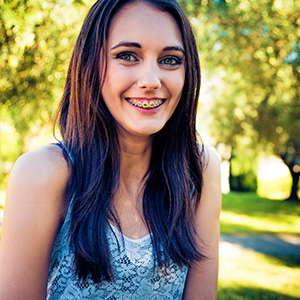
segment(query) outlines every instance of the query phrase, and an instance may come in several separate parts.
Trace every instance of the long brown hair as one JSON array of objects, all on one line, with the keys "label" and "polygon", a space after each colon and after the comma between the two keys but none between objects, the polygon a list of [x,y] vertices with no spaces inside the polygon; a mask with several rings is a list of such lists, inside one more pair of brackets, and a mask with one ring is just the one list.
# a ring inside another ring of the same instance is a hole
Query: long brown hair
[{"label": "long brown hair", "polygon": [[200,69],[196,44],[190,24],[180,5],[174,0],[99,0],[91,8],[83,24],[73,52],[66,80],[65,88],[59,109],[59,125],[65,149],[72,158],[72,174],[66,194],[66,208],[71,202],[72,208],[72,215],[70,227],[70,241],[74,254],[77,273],[79,277],[84,279],[89,275],[97,282],[114,279],[110,253],[106,235],[109,225],[108,221],[112,218],[120,225],[111,207],[111,200],[119,185],[120,166],[119,143],[114,119],[105,105],[101,93],[101,87],[104,80],[106,68],[107,35],[110,22],[115,14],[125,5],[132,2],[143,1],[171,14],[179,25],[186,54],[186,75],[182,95],[176,110],[160,132],[154,134],[151,160],[144,186],[143,199],[143,212],[146,225],[151,233],[154,251],[159,267],[166,266],[172,258],[178,265],[187,265],[204,257],[196,245],[196,235],[194,227],[194,214],[200,200],[202,186],[203,152],[200,153],[197,143],[195,124],[200,85]]}]

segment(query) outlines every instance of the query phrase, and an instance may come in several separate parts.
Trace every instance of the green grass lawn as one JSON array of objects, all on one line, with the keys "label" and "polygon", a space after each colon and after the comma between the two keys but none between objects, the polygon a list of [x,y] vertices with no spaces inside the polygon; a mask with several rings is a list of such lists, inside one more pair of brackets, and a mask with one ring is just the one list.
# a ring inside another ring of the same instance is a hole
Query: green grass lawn
[{"label": "green grass lawn", "polygon": [[219,279],[218,300],[253,300],[268,299],[272,300],[285,299],[300,299],[300,257],[274,256],[269,256],[248,250],[243,251],[232,251],[229,253],[220,253]]},{"label": "green grass lawn", "polygon": [[226,195],[223,195],[223,200],[221,216],[221,234],[261,234],[265,233],[270,234],[284,233],[289,234],[300,234],[300,203],[293,203],[285,201],[267,199],[258,197],[255,193],[246,193],[232,192]]},{"label": "green grass lawn", "polygon": [[[285,300],[300,299],[300,257],[274,256],[269,256],[249,250],[242,250],[238,248],[232,248],[228,251],[220,252],[220,268],[219,281],[218,300]],[[300,235],[300,204],[262,198],[258,197],[255,193],[242,193],[232,192],[227,195],[223,195],[223,207],[221,215],[221,233],[238,235],[245,234],[279,234]]]}]

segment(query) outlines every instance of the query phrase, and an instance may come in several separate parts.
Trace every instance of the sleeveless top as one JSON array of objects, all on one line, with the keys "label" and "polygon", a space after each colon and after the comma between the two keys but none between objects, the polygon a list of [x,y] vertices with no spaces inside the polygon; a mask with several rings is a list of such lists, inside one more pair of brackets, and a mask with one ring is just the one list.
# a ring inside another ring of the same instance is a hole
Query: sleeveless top
[{"label": "sleeveless top", "polygon": [[121,234],[118,229],[111,225],[109,225],[106,232],[110,249],[112,256],[112,263],[114,275],[114,281],[103,281],[100,283],[96,283],[89,277],[85,280],[80,280],[76,274],[74,264],[74,254],[70,246],[69,227],[71,218],[71,214],[72,200],[66,216],[54,243],[50,261],[47,291],[47,300],[53,300],[57,299],[66,300],[89,299],[126,300],[132,299],[145,300],[178,300],[182,298],[188,267],[186,266],[180,267],[171,260],[169,265],[165,272],[157,267],[157,263],[154,259],[151,238],[151,233],[138,239],[131,239]]},{"label": "sleeveless top", "polygon": [[115,278],[112,282],[104,281],[101,283],[94,283],[92,279],[88,277],[85,281],[78,279],[73,263],[74,255],[70,246],[68,232],[70,220],[70,212],[68,212],[64,222],[56,237],[50,261],[47,295],[47,300],[61,299],[65,300],[86,299],[97,299],[120,300],[124,299],[155,300],[173,300],[182,299],[182,296],[188,268],[186,266],[180,267],[171,261],[166,273],[161,270],[157,267],[153,269],[154,263],[153,252],[150,234],[138,239],[131,239],[121,234],[118,230],[110,224],[107,233],[109,247],[112,254],[112,262]]}]

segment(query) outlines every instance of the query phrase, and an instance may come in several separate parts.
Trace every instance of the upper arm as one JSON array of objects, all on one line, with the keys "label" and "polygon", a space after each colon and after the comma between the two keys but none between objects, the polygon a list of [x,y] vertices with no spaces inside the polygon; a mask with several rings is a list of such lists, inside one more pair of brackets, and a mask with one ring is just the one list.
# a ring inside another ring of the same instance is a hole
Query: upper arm
[{"label": "upper arm", "polygon": [[207,258],[203,261],[194,264],[189,268],[184,293],[184,299],[202,299],[209,300],[216,299],[217,290],[218,272],[219,237],[219,218],[221,207],[221,186],[220,163],[219,159],[214,151],[210,149],[206,149],[207,164],[203,176],[203,186],[201,198],[196,214],[196,228],[199,238],[199,244],[203,253]]},{"label": "upper arm", "polygon": [[5,207],[0,248],[0,299],[28,299],[32,300],[45,298],[49,264],[52,247],[61,218],[63,210],[63,200],[69,174],[67,164],[63,158],[61,151],[57,146],[50,145],[24,155],[18,159],[11,173],[7,190],[7,197]]}]

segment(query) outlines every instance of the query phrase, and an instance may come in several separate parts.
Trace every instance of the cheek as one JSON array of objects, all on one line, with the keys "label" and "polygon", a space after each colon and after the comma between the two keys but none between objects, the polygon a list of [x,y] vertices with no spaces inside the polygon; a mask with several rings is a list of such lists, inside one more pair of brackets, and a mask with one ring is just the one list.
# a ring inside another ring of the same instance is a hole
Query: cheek
[{"label": "cheek", "polygon": [[118,68],[114,67],[116,68],[111,68],[107,70],[106,79],[107,87],[109,87],[109,89],[115,93],[119,93],[125,90],[131,85],[132,85],[134,78],[134,72],[125,68]]},{"label": "cheek", "polygon": [[184,85],[185,81],[185,72],[180,72],[178,75],[178,73],[173,76],[170,77],[168,81],[169,83],[169,88],[171,92],[174,97],[178,97],[180,98]]}]

